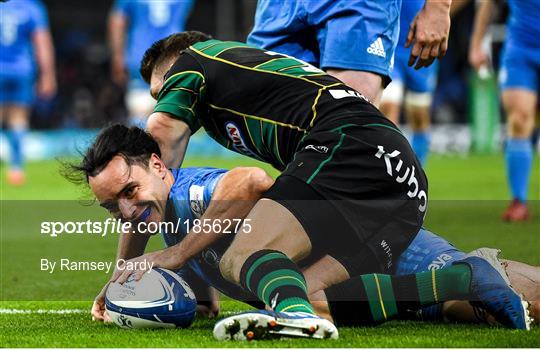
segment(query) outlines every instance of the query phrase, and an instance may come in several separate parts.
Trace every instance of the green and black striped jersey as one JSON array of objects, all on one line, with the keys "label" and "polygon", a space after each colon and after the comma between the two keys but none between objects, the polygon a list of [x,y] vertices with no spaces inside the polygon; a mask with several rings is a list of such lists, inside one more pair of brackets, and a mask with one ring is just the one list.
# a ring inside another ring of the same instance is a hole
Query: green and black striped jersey
[{"label": "green and black striped jersey", "polygon": [[184,51],[166,75],[164,84],[158,95],[155,112],[165,112],[187,123],[193,133],[202,126],[210,136],[229,149],[271,164],[278,169],[283,169],[292,159],[301,138],[315,126],[328,120],[355,115],[359,116],[379,114],[377,110],[358,93],[335,78],[300,60],[281,54],[252,47],[242,43],[210,40],[197,43]]}]

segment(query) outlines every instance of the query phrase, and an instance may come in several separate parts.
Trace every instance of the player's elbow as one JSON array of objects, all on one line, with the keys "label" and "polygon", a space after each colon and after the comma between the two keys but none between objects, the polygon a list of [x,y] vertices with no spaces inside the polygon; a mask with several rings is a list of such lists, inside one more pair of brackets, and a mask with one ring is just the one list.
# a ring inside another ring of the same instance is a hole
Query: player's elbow
[{"label": "player's elbow", "polygon": [[249,167],[247,171],[247,183],[251,191],[258,193],[262,193],[268,190],[272,185],[274,181],[263,169],[255,167]]},{"label": "player's elbow", "polygon": [[237,188],[248,198],[260,197],[261,195],[271,187],[274,181],[263,169],[255,167],[239,167],[231,170],[230,172],[234,181],[238,185]]}]

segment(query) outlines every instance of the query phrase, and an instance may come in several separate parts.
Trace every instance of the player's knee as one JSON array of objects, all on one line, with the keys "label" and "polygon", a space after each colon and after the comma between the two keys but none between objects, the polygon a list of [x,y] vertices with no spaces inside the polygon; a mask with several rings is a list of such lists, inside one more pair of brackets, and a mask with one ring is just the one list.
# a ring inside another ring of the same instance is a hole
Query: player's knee
[{"label": "player's knee", "polygon": [[383,80],[381,76],[372,72],[348,70],[339,70],[329,69],[328,73],[337,78],[363,95],[373,103],[378,106],[383,90]]},{"label": "player's knee", "polygon": [[531,135],[534,128],[534,116],[526,111],[519,108],[515,108],[508,114],[509,134],[513,137],[528,137]]},{"label": "player's knee", "polygon": [[274,181],[263,169],[255,167],[251,167],[249,174],[250,183],[252,187],[252,190],[259,192],[263,192],[269,189],[273,185]]},{"label": "player's knee", "polygon": [[379,109],[388,119],[394,123],[394,124],[399,125],[399,105],[394,103],[385,102],[381,102]]},{"label": "player's knee", "polygon": [[246,259],[242,253],[237,249],[233,247],[229,247],[224,254],[221,259],[219,264],[219,268],[222,276],[227,280],[234,283],[239,284],[240,282],[240,271]]},{"label": "player's knee", "polygon": [[410,116],[409,116],[411,127],[414,131],[424,131],[428,129],[430,124],[429,112],[427,108],[414,108],[410,110]]}]

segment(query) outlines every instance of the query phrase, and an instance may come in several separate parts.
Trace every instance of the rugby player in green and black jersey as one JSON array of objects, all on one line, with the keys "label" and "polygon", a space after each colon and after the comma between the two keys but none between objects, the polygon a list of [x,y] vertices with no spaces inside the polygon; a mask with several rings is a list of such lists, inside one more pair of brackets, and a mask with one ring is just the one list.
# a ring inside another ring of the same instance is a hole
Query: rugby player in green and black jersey
[{"label": "rugby player in green and black jersey", "polygon": [[[421,227],[428,204],[427,178],[408,142],[398,129],[358,92],[312,66],[294,58],[239,43],[214,40],[200,32],[185,32],[172,35],[155,43],[146,53],[141,64],[141,75],[151,86],[151,94],[158,102],[147,124],[148,130],[159,144],[163,161],[170,167],[181,166],[190,135],[201,127],[220,144],[239,153],[271,164],[282,172],[273,185],[253,207],[245,219],[249,222],[240,229],[219,263],[222,276],[251,292],[271,309],[237,315],[218,322],[213,334],[219,339],[240,339],[266,337],[277,324],[281,334],[336,338],[337,330],[330,322],[316,316],[307,296],[306,282],[296,262],[309,259],[326,267],[326,298],[345,301],[334,306],[336,314],[348,314],[351,310],[375,313],[365,302],[369,293],[377,292],[390,302],[380,313],[385,319],[399,312],[448,298],[459,299],[466,294],[475,299],[502,323],[513,328],[526,328],[526,314],[521,299],[506,283],[488,261],[478,258],[469,258],[421,278],[402,278],[387,276],[368,280],[357,277],[366,272],[389,272]],[[201,219],[211,219],[213,234],[197,234],[191,231],[178,245],[134,259],[151,261],[156,266],[175,269],[221,237],[219,224],[230,212],[231,202],[228,209],[209,208]],[[112,278],[122,282],[133,272],[127,270]],[[142,271],[135,271],[135,278],[140,278]],[[511,303],[493,302],[505,298]],[[356,302],[364,308],[350,307]]]}]

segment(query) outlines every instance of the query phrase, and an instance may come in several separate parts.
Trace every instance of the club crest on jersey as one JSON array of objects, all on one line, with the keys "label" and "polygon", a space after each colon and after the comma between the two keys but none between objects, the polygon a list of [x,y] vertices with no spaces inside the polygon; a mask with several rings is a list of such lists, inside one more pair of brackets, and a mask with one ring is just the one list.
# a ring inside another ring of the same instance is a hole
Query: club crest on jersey
[{"label": "club crest on jersey", "polygon": [[239,152],[248,156],[257,157],[255,153],[254,153],[247,147],[246,143],[243,138],[240,130],[235,123],[228,121],[230,122],[226,122],[225,126],[228,136],[232,142],[235,149]]}]

